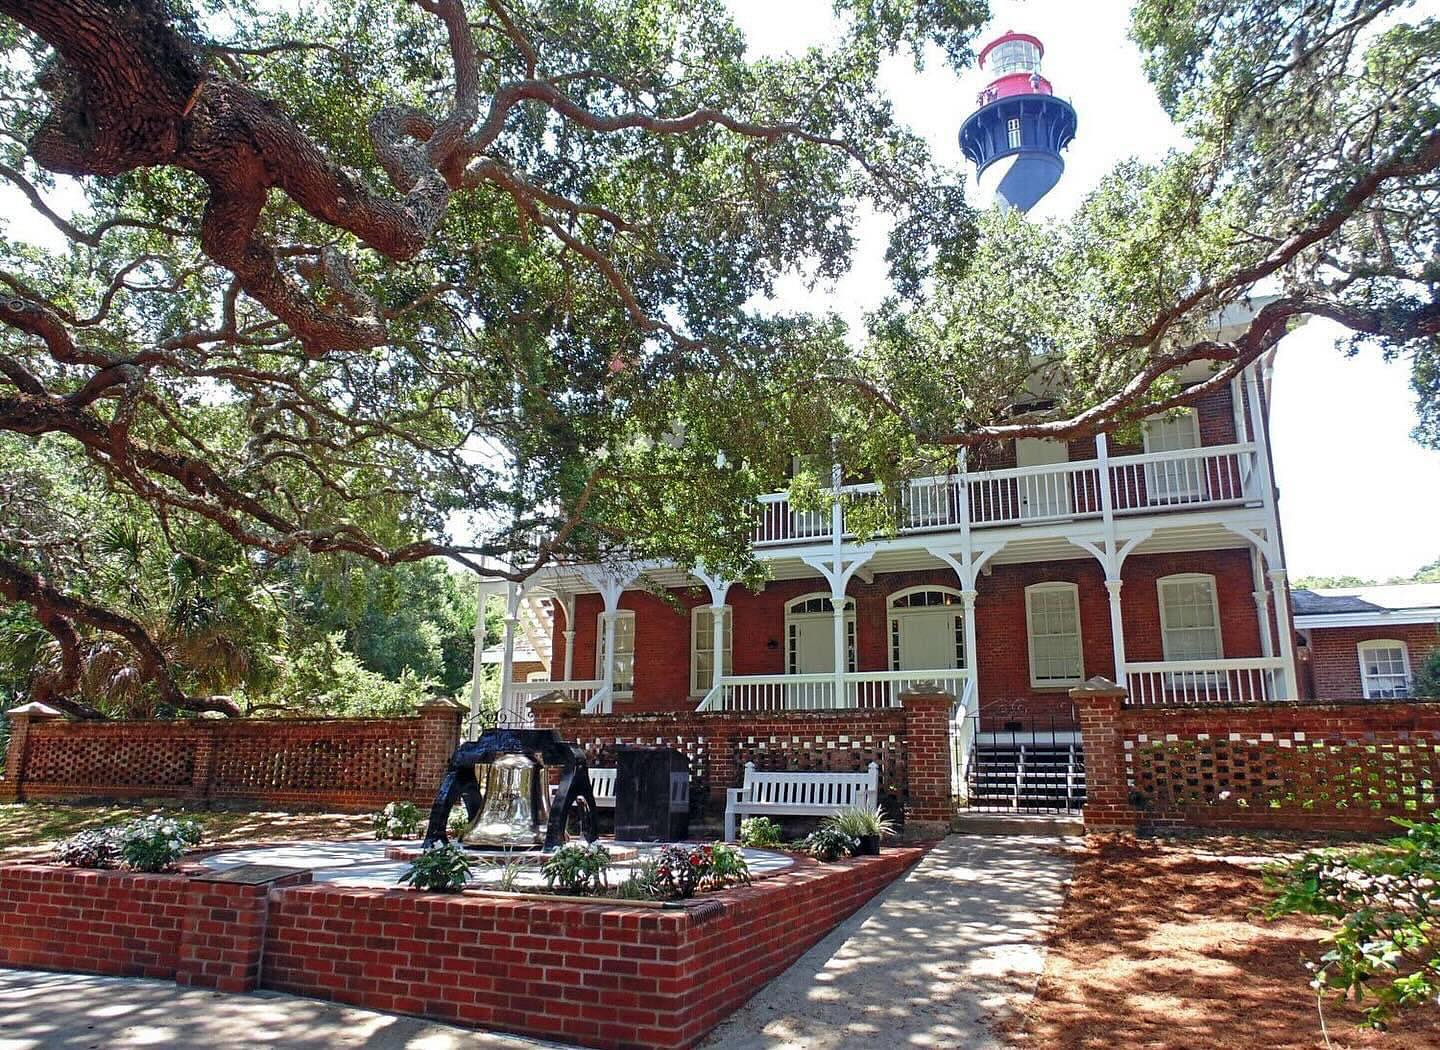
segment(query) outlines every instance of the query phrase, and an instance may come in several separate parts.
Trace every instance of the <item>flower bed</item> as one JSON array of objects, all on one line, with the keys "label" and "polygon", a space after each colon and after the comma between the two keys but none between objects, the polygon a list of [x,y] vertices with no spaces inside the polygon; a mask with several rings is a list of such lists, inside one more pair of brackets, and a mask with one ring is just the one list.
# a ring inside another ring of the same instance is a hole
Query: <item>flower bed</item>
[{"label": "flower bed", "polygon": [[164,874],[78,870],[47,865],[0,865],[0,964],[96,973],[174,978],[183,984],[239,991],[262,987],[480,1027],[506,1029],[600,1047],[688,1047],[914,862],[923,850],[903,848],[826,865],[799,857],[794,867],[750,885],[725,888],[665,909],[625,907],[620,902],[510,899],[480,893],[440,894],[308,884],[309,872],[256,871],[248,882],[232,871]]}]

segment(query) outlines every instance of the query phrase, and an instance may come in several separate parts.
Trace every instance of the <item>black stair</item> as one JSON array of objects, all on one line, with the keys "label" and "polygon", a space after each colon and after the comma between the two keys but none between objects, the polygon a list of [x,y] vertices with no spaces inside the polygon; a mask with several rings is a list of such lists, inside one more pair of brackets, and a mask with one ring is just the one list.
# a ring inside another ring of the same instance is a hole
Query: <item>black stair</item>
[{"label": "black stair", "polygon": [[1085,781],[1083,757],[1080,744],[1047,739],[1029,740],[1016,735],[997,741],[979,741],[974,748],[968,776],[968,798],[971,809],[1045,812],[1078,810],[1084,803]]}]

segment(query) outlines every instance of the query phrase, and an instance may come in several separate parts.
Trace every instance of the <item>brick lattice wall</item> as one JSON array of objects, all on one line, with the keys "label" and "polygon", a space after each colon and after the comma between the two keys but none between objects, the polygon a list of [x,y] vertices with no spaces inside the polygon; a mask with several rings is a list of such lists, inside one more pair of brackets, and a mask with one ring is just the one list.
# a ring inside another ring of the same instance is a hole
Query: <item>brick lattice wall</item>
[{"label": "brick lattice wall", "polygon": [[193,802],[240,800],[271,805],[364,810],[397,799],[429,802],[459,741],[460,710],[447,702],[423,706],[417,717],[396,719],[252,720],[205,720],[90,723],[21,715],[14,719],[25,744],[8,774],[6,787],[25,799],[170,797]]},{"label": "brick lattice wall", "polygon": [[1440,806],[1440,702],[1295,703],[1181,708],[1123,707],[1118,697],[1079,697],[1090,794],[1085,811],[1086,827],[1188,826],[1369,832],[1394,831],[1390,817],[1426,817]]},{"label": "brick lattice wall", "polygon": [[551,717],[548,711],[541,714],[540,725],[558,727],[563,737],[584,747],[589,764],[600,767],[614,766],[617,745],[670,746],[685,753],[690,762],[692,802],[716,817],[723,812],[725,789],[741,785],[745,763],[752,762],[761,770],[864,772],[873,760],[879,767],[882,798],[898,803],[907,818],[948,821],[951,812],[948,721],[953,699],[944,695],[904,699],[905,707],[866,710],[685,713],[667,714]]}]

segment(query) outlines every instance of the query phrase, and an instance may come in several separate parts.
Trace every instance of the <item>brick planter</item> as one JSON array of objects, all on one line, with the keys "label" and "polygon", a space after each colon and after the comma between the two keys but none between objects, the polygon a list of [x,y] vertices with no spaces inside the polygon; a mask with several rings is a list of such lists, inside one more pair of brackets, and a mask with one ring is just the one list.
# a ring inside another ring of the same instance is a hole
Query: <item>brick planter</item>
[{"label": "brick planter", "polygon": [[615,904],[503,899],[475,894],[447,895],[309,884],[309,872],[291,872],[252,884],[204,873],[146,875],[27,865],[0,866],[0,964],[127,976],[171,977],[181,984],[236,992],[262,987],[382,1010],[566,1040],[596,1047],[682,1048],[692,1044],[922,856],[923,848],[897,848],[878,856],[822,866],[803,857],[788,871],[672,908],[638,908]]}]

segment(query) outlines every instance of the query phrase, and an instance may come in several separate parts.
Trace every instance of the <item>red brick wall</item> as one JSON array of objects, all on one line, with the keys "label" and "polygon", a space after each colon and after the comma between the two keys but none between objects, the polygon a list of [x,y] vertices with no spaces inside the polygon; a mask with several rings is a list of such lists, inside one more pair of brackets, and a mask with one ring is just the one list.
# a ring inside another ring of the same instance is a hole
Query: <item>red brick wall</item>
[{"label": "red brick wall", "polygon": [[1404,624],[1374,627],[1311,628],[1304,632],[1308,637],[1309,663],[1313,695],[1341,700],[1362,699],[1363,693],[1357,645],[1362,641],[1389,639],[1404,641],[1407,647],[1412,677],[1418,672],[1430,653],[1440,646],[1440,624]]},{"label": "red brick wall", "polygon": [[173,978],[178,965],[181,934],[188,908],[189,879],[183,875],[139,875],[115,871],[94,871],[34,865],[0,866],[0,965],[134,977]]},{"label": "red brick wall", "polygon": [[607,1047],[686,1047],[692,1044],[920,857],[920,849],[895,849],[877,858],[859,858],[826,867],[801,858],[796,870],[761,880],[750,888],[707,895],[673,911],[608,906],[316,886],[272,894],[264,957],[264,987],[372,1008]]},{"label": "red brick wall", "polygon": [[[1024,589],[1034,583],[1069,581],[1078,584],[1085,676],[1114,676],[1108,597],[1100,564],[1089,556],[1070,560],[997,566],[977,582],[976,620],[981,710],[988,723],[1074,723],[1067,688],[1031,688]],[[1237,549],[1130,557],[1124,567],[1122,597],[1128,657],[1137,661],[1162,660],[1157,579],[1174,573],[1201,572],[1216,576],[1223,650],[1227,657],[1260,656],[1260,640],[1248,550]],[[699,699],[689,693],[690,616],[647,592],[626,592],[621,605],[636,612],[636,683],[633,699],[617,701],[617,710],[648,712],[692,710]],[[737,587],[730,592],[734,630],[735,674],[779,674],[785,671],[784,607],[799,595],[826,590],[822,580],[778,581],[757,594]],[[870,584],[855,578],[848,593],[856,602],[857,665],[861,671],[889,668],[888,596],[906,588],[928,584],[955,588],[956,576],[949,568],[921,572],[878,574]],[[576,676],[593,674],[597,615],[602,605],[597,595],[582,595],[577,599]],[[710,601],[707,593],[675,590],[671,595],[687,609]]]},{"label": "red brick wall", "polygon": [[1391,816],[1424,817],[1440,807],[1440,703],[1408,702],[1315,703],[1303,702],[1201,707],[1123,707],[1117,697],[1079,699],[1087,770],[1086,825],[1092,829],[1157,825],[1379,832],[1394,831]]},{"label": "red brick wall", "polygon": [[804,711],[638,714],[600,716],[582,715],[551,721],[546,714],[539,724],[558,728],[564,738],[583,747],[592,766],[614,766],[616,746],[627,744],[666,745],[684,753],[690,762],[692,802],[707,799],[711,816],[723,812],[725,789],[741,785],[745,763],[753,762],[758,769],[842,772],[864,772],[872,761],[879,767],[881,798],[897,800],[906,819],[947,820],[952,812],[948,737],[949,699],[906,698],[906,707],[848,711]]},{"label": "red brick wall", "polygon": [[397,799],[429,801],[459,740],[460,709],[447,704],[425,705],[418,717],[401,719],[257,720],[201,720],[90,723],[20,716],[26,727],[23,761],[12,777],[18,797],[28,799],[169,797],[191,801],[244,800],[273,805],[363,810]]}]

